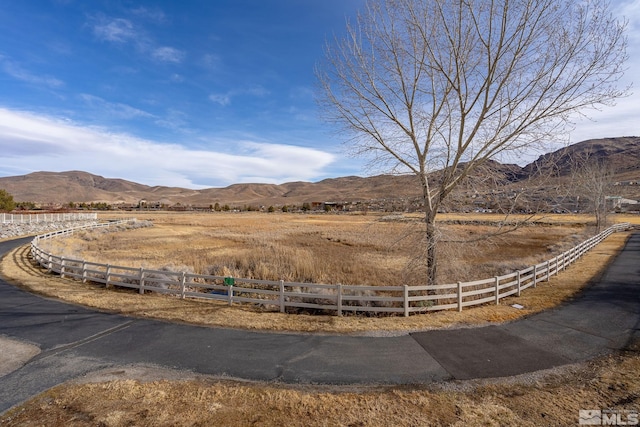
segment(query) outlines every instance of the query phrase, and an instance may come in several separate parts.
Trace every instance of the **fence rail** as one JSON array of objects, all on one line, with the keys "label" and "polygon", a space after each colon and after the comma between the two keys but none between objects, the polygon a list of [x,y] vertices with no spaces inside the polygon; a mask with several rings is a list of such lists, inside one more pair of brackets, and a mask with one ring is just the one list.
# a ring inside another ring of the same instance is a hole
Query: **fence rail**
[{"label": "fence rail", "polygon": [[120,221],[56,231],[36,236],[31,243],[31,253],[34,260],[49,272],[87,282],[102,283],[108,288],[114,286],[138,289],[139,293],[154,292],[176,295],[183,299],[188,297],[223,301],[229,304],[240,303],[258,304],[263,307],[285,313],[288,308],[330,311],[340,316],[347,312],[384,313],[408,315],[415,313],[453,309],[460,311],[465,307],[490,303],[499,304],[500,299],[514,295],[520,296],[521,292],[542,282],[557,274],[613,233],[631,228],[627,223],[617,224],[547,261],[509,274],[480,280],[451,284],[416,286],[369,286],[303,283],[249,279],[205,275],[119,266],[66,258],[46,252],[38,246],[41,241],[71,234],[80,230],[118,225],[131,220]]},{"label": "fence rail", "polygon": [[93,212],[94,213],[54,213],[32,214],[14,214],[0,213],[0,224],[11,224],[38,223],[68,221],[93,220],[97,220],[97,213]]}]

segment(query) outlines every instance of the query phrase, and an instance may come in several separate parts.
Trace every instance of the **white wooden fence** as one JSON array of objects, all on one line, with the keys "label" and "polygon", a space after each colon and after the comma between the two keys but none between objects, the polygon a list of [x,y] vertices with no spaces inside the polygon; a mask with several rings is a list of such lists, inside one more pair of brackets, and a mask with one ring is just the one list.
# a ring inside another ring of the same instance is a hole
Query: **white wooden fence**
[{"label": "white wooden fence", "polygon": [[54,213],[32,214],[14,214],[0,213],[0,224],[11,223],[39,223],[52,222],[69,221],[92,220],[97,220],[97,213]]},{"label": "white wooden fence", "polygon": [[39,246],[40,241],[70,234],[83,229],[116,225],[127,221],[121,221],[52,232],[35,237],[30,245],[33,259],[50,272],[87,282],[101,283],[108,287],[115,286],[137,289],[141,295],[148,291],[176,295],[182,298],[200,298],[224,301],[230,305],[234,303],[258,304],[268,309],[286,312],[288,308],[314,310],[334,313],[339,316],[346,312],[392,313],[408,316],[412,313],[452,309],[460,311],[465,307],[490,303],[498,304],[501,298],[519,294],[524,290],[550,278],[566,268],[611,234],[630,228],[628,223],[614,225],[597,235],[545,262],[505,275],[469,282],[460,282],[453,284],[414,286],[403,285],[383,286],[334,285],[260,280],[215,276],[127,267],[89,262],[82,260],[64,258],[44,251]]}]

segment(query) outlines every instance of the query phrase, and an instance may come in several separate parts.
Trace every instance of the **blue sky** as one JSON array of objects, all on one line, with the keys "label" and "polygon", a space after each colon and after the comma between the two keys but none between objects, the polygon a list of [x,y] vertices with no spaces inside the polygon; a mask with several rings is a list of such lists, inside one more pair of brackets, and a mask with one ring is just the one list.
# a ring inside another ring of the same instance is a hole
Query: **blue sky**
[{"label": "blue sky", "polygon": [[[215,0],[203,1],[55,0],[1,1],[0,6],[0,176],[21,175],[36,171],[82,170],[112,178],[121,178],[150,185],[182,186],[190,188],[221,187],[240,182],[282,183],[292,181],[317,181],[329,177],[366,174],[361,160],[345,156],[341,141],[319,117],[313,98],[315,79],[313,67],[322,57],[323,43],[335,33],[342,33],[347,18],[353,18],[364,0]],[[637,135],[640,99],[634,94],[593,116],[593,121],[579,121],[571,135],[572,142],[599,137]],[[624,82],[630,82],[640,63],[640,0],[614,0],[616,13],[629,19],[630,68]]]}]

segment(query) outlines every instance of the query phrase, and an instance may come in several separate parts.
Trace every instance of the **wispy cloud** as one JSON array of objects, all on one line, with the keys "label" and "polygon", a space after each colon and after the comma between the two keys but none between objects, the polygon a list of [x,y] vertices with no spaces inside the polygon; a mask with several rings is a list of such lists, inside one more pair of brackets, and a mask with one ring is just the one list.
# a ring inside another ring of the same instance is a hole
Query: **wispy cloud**
[{"label": "wispy cloud", "polygon": [[64,86],[64,82],[52,76],[36,74],[23,68],[20,64],[0,56],[0,68],[8,75],[18,80],[28,83],[40,86],[44,86],[53,89]]},{"label": "wispy cloud", "polygon": [[87,127],[46,116],[0,108],[0,144],[3,148],[3,157],[11,160],[0,165],[0,175],[27,173],[42,170],[52,171],[83,170],[109,177],[119,177],[150,185],[163,185],[195,188],[223,186],[240,182],[260,182],[277,183],[301,180],[311,180],[324,174],[324,169],[336,160],[333,154],[310,148],[245,140],[224,141],[226,146],[232,145],[240,148],[240,154],[194,149],[176,144],[165,144],[139,138],[125,134],[114,134],[101,129]]},{"label": "wispy cloud", "polygon": [[99,97],[88,94],[80,94],[79,99],[83,101],[87,106],[93,109],[100,110],[101,113],[105,115],[121,119],[132,119],[142,117],[150,118],[154,117],[152,114],[125,104],[109,102]]},{"label": "wispy cloud", "polygon": [[120,18],[108,18],[104,16],[98,16],[94,25],[93,28],[94,35],[100,40],[119,43],[124,43],[129,41],[138,39],[140,37],[139,32],[135,30],[132,22],[126,19]]},{"label": "wispy cloud", "polygon": [[239,93],[243,93],[258,97],[262,97],[267,96],[271,93],[270,92],[269,90],[263,87],[258,85],[259,86],[255,86],[239,91]]},{"label": "wispy cloud", "polygon": [[603,107],[599,110],[584,111],[588,118],[576,117],[574,130],[570,134],[572,143],[594,138],[621,136],[639,136],[640,132],[637,123],[640,112],[640,99],[638,95],[638,82],[634,80],[636,76],[635,71],[640,65],[640,0],[619,0],[612,3],[614,13],[618,18],[627,20],[627,33],[628,41],[627,52],[629,59],[626,64],[627,70],[619,83],[621,88],[631,85],[631,92],[629,96],[618,99],[614,107]]},{"label": "wispy cloud", "polygon": [[232,98],[243,95],[247,95],[257,97],[262,97],[267,96],[271,93],[269,90],[261,86],[253,86],[251,87],[231,90],[225,93],[214,93],[209,95],[209,99],[213,102],[218,104],[222,106],[226,106],[231,104]]},{"label": "wispy cloud", "polygon": [[214,70],[218,68],[220,65],[222,61],[219,55],[211,54],[206,54],[202,56],[201,62],[202,66],[210,70]]},{"label": "wispy cloud", "polygon": [[188,115],[181,111],[174,109],[170,109],[165,113],[165,117],[156,118],[155,123],[159,126],[186,134],[193,132],[187,128],[188,124]]},{"label": "wispy cloud", "polygon": [[175,48],[169,47],[164,46],[164,47],[155,48],[152,52],[152,57],[158,60],[164,62],[181,63],[185,56],[185,53]]},{"label": "wispy cloud", "polygon": [[119,44],[131,44],[144,54],[149,55],[152,59],[163,62],[176,63],[182,62],[186,55],[185,52],[170,46],[158,46],[155,42],[142,27],[135,25],[130,19],[108,17],[103,15],[99,15],[91,18],[90,26],[96,38],[102,41]]},{"label": "wispy cloud", "polygon": [[640,0],[632,0],[630,1],[620,1],[614,5],[614,13],[619,16],[625,18],[628,22],[627,33],[632,41],[637,41],[640,36],[639,32],[640,28],[640,23],[637,18],[640,16]]},{"label": "wispy cloud", "polygon": [[222,106],[226,106],[230,104],[231,100],[231,96],[228,92],[227,94],[213,94],[209,95],[209,99],[215,103],[216,103]]},{"label": "wispy cloud", "polygon": [[589,139],[622,136],[640,136],[640,130],[637,125],[640,108],[637,97],[632,95],[618,100],[615,107],[605,107],[599,111],[592,111],[588,112],[588,118],[577,118],[573,129],[570,134],[570,142],[575,143]]},{"label": "wispy cloud", "polygon": [[153,8],[140,7],[131,10],[131,13],[135,15],[156,23],[161,24],[165,24],[168,20],[166,14],[162,10],[158,8]]},{"label": "wispy cloud", "polygon": [[290,89],[289,94],[290,99],[304,99],[313,100],[314,96],[314,92],[313,88],[306,86],[297,86]]}]

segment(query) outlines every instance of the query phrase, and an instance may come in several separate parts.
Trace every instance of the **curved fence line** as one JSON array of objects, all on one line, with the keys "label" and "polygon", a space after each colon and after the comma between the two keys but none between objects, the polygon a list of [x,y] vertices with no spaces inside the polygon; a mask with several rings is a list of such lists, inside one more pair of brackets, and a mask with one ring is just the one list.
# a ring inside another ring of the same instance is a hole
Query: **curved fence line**
[{"label": "curved fence line", "polygon": [[188,297],[223,301],[229,304],[238,303],[257,304],[265,308],[284,313],[302,309],[334,313],[339,316],[349,312],[386,313],[408,316],[413,313],[452,309],[460,311],[465,307],[491,303],[499,304],[500,299],[514,295],[520,296],[522,291],[556,275],[610,235],[631,228],[628,223],[617,224],[547,261],[509,274],[480,280],[451,284],[416,286],[401,285],[391,286],[368,286],[333,284],[319,284],[261,280],[205,275],[138,268],[96,263],[62,257],[47,252],[39,248],[40,241],[70,234],[82,230],[119,225],[133,220],[121,221],[61,230],[36,236],[31,243],[31,253],[34,260],[49,272],[87,282],[104,284],[106,288],[113,286],[137,289],[141,295],[148,291],[176,295],[183,299]]},{"label": "curved fence line", "polygon": [[55,213],[33,214],[12,214],[0,213],[0,223],[3,224],[7,223],[16,224],[50,222],[69,221],[92,220],[97,220],[97,213]]}]

